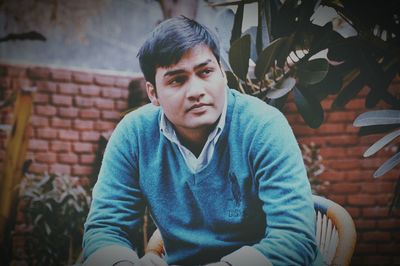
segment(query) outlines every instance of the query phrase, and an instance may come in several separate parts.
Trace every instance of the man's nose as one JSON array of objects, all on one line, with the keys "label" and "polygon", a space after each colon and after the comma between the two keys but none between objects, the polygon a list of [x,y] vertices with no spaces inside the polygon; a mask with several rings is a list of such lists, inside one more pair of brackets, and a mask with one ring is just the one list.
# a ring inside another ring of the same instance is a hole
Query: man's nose
[{"label": "man's nose", "polygon": [[204,82],[200,79],[196,77],[193,77],[187,87],[187,98],[190,100],[196,100],[201,97],[204,96],[205,92],[204,87]]}]

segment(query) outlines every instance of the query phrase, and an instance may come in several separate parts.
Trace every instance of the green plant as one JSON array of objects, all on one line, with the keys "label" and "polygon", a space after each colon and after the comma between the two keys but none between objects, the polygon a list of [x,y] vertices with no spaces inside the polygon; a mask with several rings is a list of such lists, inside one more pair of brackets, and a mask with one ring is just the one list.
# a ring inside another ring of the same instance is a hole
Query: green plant
[{"label": "green plant", "polygon": [[323,182],[317,177],[325,171],[325,168],[322,162],[324,160],[320,154],[320,148],[314,143],[309,144],[301,144],[300,146],[305,166],[307,171],[307,175],[310,182],[313,194],[317,194],[325,188],[330,182]]},{"label": "green plant", "polygon": [[44,173],[43,175],[26,174],[19,186],[19,197],[25,204],[24,212],[27,225],[31,227],[30,241],[28,241],[28,253],[33,265],[71,265],[73,261],[80,252],[80,245],[84,222],[86,218],[89,208],[91,199],[89,194],[79,182],[79,179],[65,175]]},{"label": "green plant", "polygon": [[[366,1],[360,2],[348,0],[244,0],[218,3],[212,6],[222,6],[233,5],[237,6],[232,30],[231,45],[226,54],[221,56],[226,67],[229,86],[245,93],[253,95],[282,110],[287,100],[288,94],[292,93],[298,111],[308,126],[318,128],[324,121],[324,111],[320,102],[329,96],[333,96],[332,110],[343,108],[351,100],[356,97],[365,86],[370,89],[365,98],[365,108],[375,108],[379,102],[383,102],[394,110],[400,109],[400,99],[389,90],[389,86],[400,70],[400,9],[396,1],[388,1],[377,8],[375,1]],[[243,19],[245,6],[252,3],[258,3],[258,25],[242,32]],[[396,188],[392,206],[400,206],[400,180]],[[382,124],[378,131],[374,128],[374,132],[387,132],[394,127]],[[391,166],[395,166],[399,160],[397,156],[389,162]],[[380,119],[388,119],[386,111]],[[384,164],[380,170],[392,168]],[[372,131],[360,129],[360,133]],[[392,133],[391,137],[398,133]]]}]

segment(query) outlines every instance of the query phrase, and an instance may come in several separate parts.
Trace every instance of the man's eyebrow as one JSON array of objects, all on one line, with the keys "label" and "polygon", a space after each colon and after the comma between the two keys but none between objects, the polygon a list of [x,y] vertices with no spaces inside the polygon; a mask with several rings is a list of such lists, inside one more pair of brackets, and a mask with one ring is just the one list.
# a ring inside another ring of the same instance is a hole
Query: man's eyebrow
[{"label": "man's eyebrow", "polygon": [[[177,75],[185,72],[185,70],[183,69],[176,69],[168,71],[163,75],[164,77]],[[197,69],[205,66],[211,62],[213,61],[211,59],[207,59],[207,60],[194,66],[194,69]]]}]

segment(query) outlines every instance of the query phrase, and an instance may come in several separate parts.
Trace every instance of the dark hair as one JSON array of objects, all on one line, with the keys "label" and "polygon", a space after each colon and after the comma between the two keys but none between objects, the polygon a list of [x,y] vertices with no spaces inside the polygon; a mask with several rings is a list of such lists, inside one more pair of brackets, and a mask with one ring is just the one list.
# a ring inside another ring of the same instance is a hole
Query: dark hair
[{"label": "dark hair", "polygon": [[209,47],[219,63],[220,59],[219,41],[215,33],[205,26],[193,20],[183,16],[179,16],[167,20],[158,25],[152,32],[140,49],[137,55],[139,59],[141,69],[146,80],[155,86],[155,76],[157,67],[163,67],[172,65],[178,62],[185,52],[197,45],[204,44]]}]

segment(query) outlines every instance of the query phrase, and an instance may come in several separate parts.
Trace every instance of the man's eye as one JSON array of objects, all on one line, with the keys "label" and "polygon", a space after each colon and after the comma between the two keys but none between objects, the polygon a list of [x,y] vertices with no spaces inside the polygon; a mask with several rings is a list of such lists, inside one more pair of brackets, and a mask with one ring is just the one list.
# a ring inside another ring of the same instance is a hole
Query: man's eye
[{"label": "man's eye", "polygon": [[207,76],[213,72],[212,69],[205,69],[201,71],[201,75],[206,76]]},{"label": "man's eye", "polygon": [[169,83],[171,85],[176,85],[183,84],[185,82],[185,78],[183,77],[177,77],[175,78],[170,80]]}]

